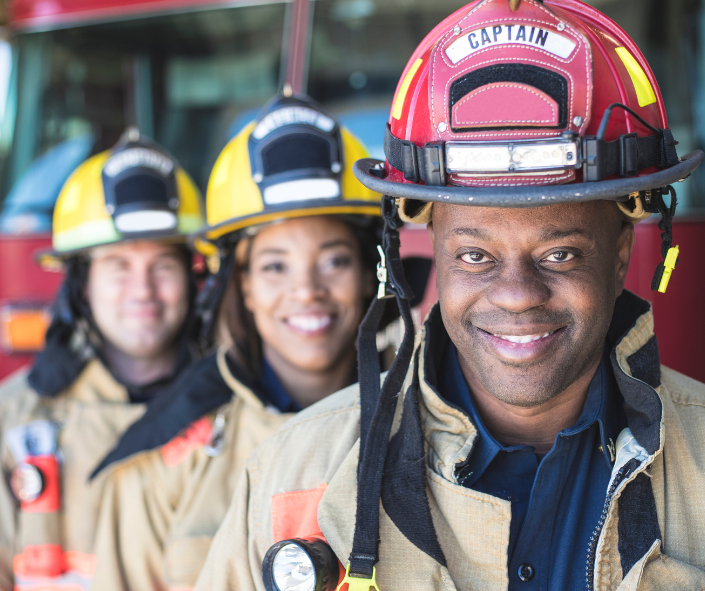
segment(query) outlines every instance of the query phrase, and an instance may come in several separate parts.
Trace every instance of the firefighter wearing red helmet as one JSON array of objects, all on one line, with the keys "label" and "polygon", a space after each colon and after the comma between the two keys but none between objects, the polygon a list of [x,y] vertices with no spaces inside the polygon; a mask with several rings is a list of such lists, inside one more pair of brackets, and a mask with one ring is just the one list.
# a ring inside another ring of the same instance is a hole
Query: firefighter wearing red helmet
[{"label": "firefighter wearing red helmet", "polygon": [[[385,139],[386,162],[358,161],[355,172],[364,185],[384,194],[384,255],[377,274],[383,287],[361,326],[359,344],[360,384],[304,411],[252,455],[196,589],[385,591],[442,589],[589,590],[701,589],[705,587],[705,517],[700,499],[705,482],[705,386],[660,365],[650,304],[623,289],[634,241],[634,222],[660,212],[664,261],[656,270],[652,288],[664,292],[679,257],[670,228],[677,198],[671,184],[686,178],[704,159],[701,151],[678,157],[656,80],[638,48],[617,25],[593,8],[574,0],[477,0],[450,16],[430,33],[411,58],[397,87]],[[414,341],[408,303],[411,294],[399,264],[398,229],[405,220],[427,224],[434,251],[439,299]],[[408,328],[394,364],[380,385],[371,337],[389,299],[395,299]]]}]

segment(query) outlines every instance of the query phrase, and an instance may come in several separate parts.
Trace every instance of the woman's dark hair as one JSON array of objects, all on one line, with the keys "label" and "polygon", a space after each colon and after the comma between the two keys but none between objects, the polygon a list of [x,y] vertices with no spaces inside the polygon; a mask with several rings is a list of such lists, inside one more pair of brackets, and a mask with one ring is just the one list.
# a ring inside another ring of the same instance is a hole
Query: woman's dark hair
[{"label": "woman's dark hair", "polygon": [[[252,238],[243,238],[236,246],[234,271],[230,276],[222,298],[215,329],[215,340],[217,344],[228,348],[230,356],[251,379],[256,379],[261,370],[262,343],[252,313],[245,307],[241,287],[241,277],[246,272],[249,261]],[[363,220],[362,224],[345,216],[338,216],[335,218],[347,225],[355,237],[359,250],[363,269],[369,270],[370,283],[376,284],[374,271],[379,258],[377,247],[381,239],[381,225],[375,220]],[[364,311],[368,308],[372,298],[364,302]]]}]

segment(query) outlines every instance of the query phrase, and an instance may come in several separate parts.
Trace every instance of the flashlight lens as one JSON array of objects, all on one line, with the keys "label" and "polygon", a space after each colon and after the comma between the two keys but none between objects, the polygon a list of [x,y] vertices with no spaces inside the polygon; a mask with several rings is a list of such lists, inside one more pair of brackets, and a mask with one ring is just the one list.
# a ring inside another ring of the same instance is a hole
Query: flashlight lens
[{"label": "flashlight lens", "polygon": [[293,543],[289,543],[281,548],[277,553],[274,559],[273,568],[273,572],[274,580],[279,591],[313,591],[316,583],[316,575],[313,563],[306,552],[299,546]]}]

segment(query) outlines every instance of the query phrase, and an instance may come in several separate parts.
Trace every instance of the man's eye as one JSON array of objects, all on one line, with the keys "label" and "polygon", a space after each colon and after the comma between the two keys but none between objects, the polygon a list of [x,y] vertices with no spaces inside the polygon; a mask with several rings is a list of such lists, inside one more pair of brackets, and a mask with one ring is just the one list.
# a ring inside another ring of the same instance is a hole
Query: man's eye
[{"label": "man's eye", "polygon": [[560,263],[569,261],[575,258],[574,254],[567,251],[558,251],[553,253],[552,253],[547,257],[544,260],[548,262],[556,262]]},{"label": "man's eye", "polygon": [[469,252],[463,254],[460,259],[467,263],[475,265],[478,264],[482,264],[491,262],[491,259],[486,255],[480,252]]}]

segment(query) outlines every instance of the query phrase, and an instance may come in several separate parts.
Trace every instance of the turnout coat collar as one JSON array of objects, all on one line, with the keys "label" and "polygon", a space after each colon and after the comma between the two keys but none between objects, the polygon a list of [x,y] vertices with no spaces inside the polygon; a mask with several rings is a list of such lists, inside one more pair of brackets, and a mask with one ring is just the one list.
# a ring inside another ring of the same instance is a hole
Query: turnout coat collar
[{"label": "turnout coat collar", "polygon": [[[385,582],[387,590],[399,588],[399,573],[411,589],[507,589],[507,552],[511,514],[511,503],[458,485],[457,470],[471,452],[478,432],[465,414],[447,404],[435,390],[435,368],[433,356],[440,338],[447,338],[437,306],[416,337],[415,362],[405,381],[396,410],[395,424],[385,467],[380,518],[380,561],[377,566],[377,579],[381,588],[392,571],[398,576]],[[586,550],[586,589],[613,589],[662,588],[656,581],[683,581],[684,587],[670,585],[668,589],[705,588],[705,572],[682,561],[666,558],[663,529],[668,530],[670,547],[677,547],[671,536],[682,535],[690,526],[680,518],[671,524],[666,519],[674,498],[665,491],[664,444],[668,417],[675,437],[683,438],[678,410],[662,379],[650,305],[627,291],[617,301],[608,339],[613,370],[623,399],[628,426],[618,437],[615,463],[601,519]],[[346,562],[352,548],[355,519],[358,441],[330,480],[319,506],[318,517],[321,530],[342,562]],[[703,535],[705,516],[698,516],[699,537]],[[692,480],[692,466],[680,460]],[[414,371],[418,377],[418,390],[413,387]],[[680,504],[697,502],[686,496]],[[704,481],[701,467],[696,480]],[[682,455],[676,448],[670,457]],[[699,398],[694,404],[705,405]]]}]

